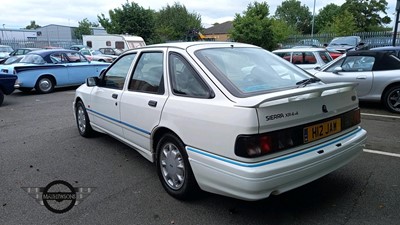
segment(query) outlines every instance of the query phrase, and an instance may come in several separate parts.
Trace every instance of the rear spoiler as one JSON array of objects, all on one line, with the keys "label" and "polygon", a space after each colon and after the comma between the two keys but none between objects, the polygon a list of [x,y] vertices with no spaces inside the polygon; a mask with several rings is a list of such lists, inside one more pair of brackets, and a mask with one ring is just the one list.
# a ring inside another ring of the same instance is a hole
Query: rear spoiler
[{"label": "rear spoiler", "polygon": [[321,85],[310,85],[306,87],[301,87],[293,89],[265,94],[247,98],[238,99],[235,106],[239,107],[254,108],[260,107],[261,104],[276,105],[281,104],[293,101],[308,99],[325,96],[332,94],[353,91],[358,84],[357,83],[343,82],[338,83],[333,83]]}]

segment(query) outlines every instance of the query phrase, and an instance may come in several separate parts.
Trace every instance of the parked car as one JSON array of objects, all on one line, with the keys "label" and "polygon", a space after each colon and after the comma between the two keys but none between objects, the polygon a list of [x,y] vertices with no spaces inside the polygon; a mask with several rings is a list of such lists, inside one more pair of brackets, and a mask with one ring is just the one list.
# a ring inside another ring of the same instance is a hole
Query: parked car
[{"label": "parked car", "polygon": [[348,52],[334,61],[322,67],[318,70],[314,70],[308,71],[319,78],[324,82],[328,83],[339,82],[354,82],[358,84],[357,89],[357,93],[360,100],[365,101],[370,101],[381,102],[385,105],[387,109],[393,112],[400,113],[400,60],[396,57],[387,52],[377,51],[370,51],[366,50],[360,51]]},{"label": "parked car", "polygon": [[109,55],[116,55],[116,56],[120,55],[123,51],[119,49],[115,48],[100,48],[98,49],[102,54]]},{"label": "parked car", "polygon": [[400,46],[383,46],[385,47],[380,47],[372,48],[369,50],[376,51],[383,51],[388,52],[393,55],[399,58],[400,58]]},{"label": "parked car", "polygon": [[329,62],[333,60],[329,53],[329,52],[322,48],[299,48],[281,49],[273,51],[273,53],[300,67],[301,68],[306,69],[310,69],[324,65]]},{"label": "parked car", "polygon": [[317,47],[321,47],[323,46],[320,42],[319,40],[315,39],[304,39],[297,42],[298,47],[299,46],[306,46]]},{"label": "parked car", "polygon": [[83,49],[89,49],[89,47],[85,45],[73,45],[68,49],[79,51]]},{"label": "parked car", "polygon": [[335,59],[340,56],[344,54],[343,53],[329,48],[326,48],[326,49],[332,58],[333,59]]},{"label": "parked car", "polygon": [[85,57],[91,61],[109,62],[110,63],[119,56],[111,55],[107,55],[103,54],[99,51],[97,50],[85,49],[81,49],[80,51]]},{"label": "parked car", "polygon": [[17,56],[12,56],[8,58],[5,61],[4,60],[2,64],[6,65],[10,65],[11,64],[20,62],[24,56],[25,55],[15,55]]},{"label": "parked car", "polygon": [[360,112],[354,84],[345,83],[325,84],[296,66],[261,48],[252,45],[229,42],[181,42],[154,45],[125,51],[98,77],[90,78],[76,90],[73,106],[79,134],[85,137],[93,135],[95,131],[106,133],[122,141],[135,149],[147,159],[156,164],[156,169],[162,185],[169,194],[182,200],[195,195],[199,189],[210,192],[246,200],[256,200],[266,198],[271,194],[280,194],[317,179],[347,164],[362,152],[367,132],[360,127]]},{"label": "parked car", "polygon": [[80,53],[74,50],[58,49],[51,50],[41,50],[30,52],[18,63],[0,66],[0,72],[11,74],[16,74],[18,78],[16,85],[18,89],[25,92],[30,91],[34,88],[38,93],[49,93],[53,91],[55,87],[72,86],[79,85],[85,82],[86,77],[98,76],[100,72],[109,66],[109,63],[95,62],[90,62]]},{"label": "parked car", "polygon": [[20,48],[18,49],[17,49],[13,51],[8,55],[12,56],[25,55],[28,53],[32,51],[39,50],[41,50],[41,48]]},{"label": "parked car", "polygon": [[17,79],[17,76],[13,75],[5,74],[0,73],[0,106],[1,106],[4,100],[4,95],[8,95],[12,93],[14,90],[14,85]]},{"label": "parked car", "polygon": [[342,53],[344,53],[353,50],[360,50],[367,47],[367,46],[363,41],[362,43],[361,37],[357,36],[345,36],[341,37],[337,37],[332,40],[331,41],[327,46],[326,48],[329,50],[338,51]]},{"label": "parked car", "polygon": [[14,49],[10,46],[6,45],[0,45],[0,64],[7,59],[10,55],[9,55],[13,50]]}]

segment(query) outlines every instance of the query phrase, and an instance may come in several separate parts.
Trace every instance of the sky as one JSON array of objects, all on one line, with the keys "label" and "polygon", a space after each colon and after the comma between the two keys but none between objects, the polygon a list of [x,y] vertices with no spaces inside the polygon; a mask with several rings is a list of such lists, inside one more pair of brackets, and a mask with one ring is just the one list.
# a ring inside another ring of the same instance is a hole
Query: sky
[{"label": "sky", "polygon": [[[78,27],[78,22],[86,18],[91,22],[98,23],[97,16],[103,13],[107,18],[109,10],[120,8],[127,0],[66,0],[62,1],[46,0],[0,0],[0,4],[2,9],[0,20],[0,27],[14,29],[25,28],[33,19],[39,26],[44,26],[53,24]],[[233,19],[236,13],[242,14],[246,10],[249,3],[258,2],[264,2],[261,0],[133,0],[138,4],[146,9],[149,8],[157,11],[168,5],[172,6],[176,1],[185,6],[190,13],[196,13],[201,16],[202,24],[206,28],[215,23],[222,23]],[[320,0],[300,0],[302,4],[308,6],[312,14],[315,1],[315,14],[327,4],[332,3],[332,1]],[[395,12],[396,0],[387,0],[389,9],[387,11],[388,16],[395,20]],[[265,0],[269,6],[271,16],[275,13],[276,7],[282,3],[282,0]],[[346,0],[336,0],[335,4],[339,5],[343,4]]]}]

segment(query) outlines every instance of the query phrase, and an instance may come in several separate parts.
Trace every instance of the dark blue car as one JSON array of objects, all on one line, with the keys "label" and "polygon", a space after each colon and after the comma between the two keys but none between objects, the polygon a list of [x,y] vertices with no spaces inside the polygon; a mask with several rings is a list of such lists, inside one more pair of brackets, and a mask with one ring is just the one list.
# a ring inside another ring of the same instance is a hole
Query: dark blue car
[{"label": "dark blue car", "polygon": [[4,95],[8,95],[12,93],[14,90],[14,85],[17,79],[17,77],[16,75],[4,74],[0,73],[0,107],[2,104],[4,99]]}]

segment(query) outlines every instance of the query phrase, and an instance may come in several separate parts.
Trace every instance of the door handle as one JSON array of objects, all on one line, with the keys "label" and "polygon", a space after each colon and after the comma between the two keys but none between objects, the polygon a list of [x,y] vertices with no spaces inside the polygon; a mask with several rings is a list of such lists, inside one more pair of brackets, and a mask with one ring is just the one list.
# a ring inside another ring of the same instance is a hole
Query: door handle
[{"label": "door handle", "polygon": [[157,101],[151,100],[148,102],[148,105],[152,107],[156,107],[157,105]]},{"label": "door handle", "polygon": [[364,80],[368,78],[365,76],[359,76],[357,77],[356,78],[356,79],[360,79]]},{"label": "door handle", "polygon": [[117,99],[118,98],[118,94],[114,93],[113,95],[112,93],[112,98]]}]

